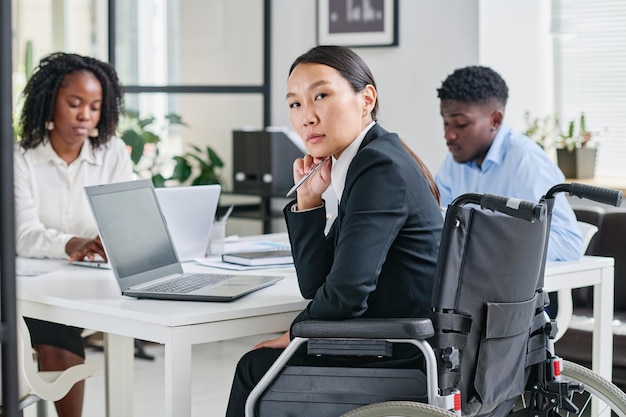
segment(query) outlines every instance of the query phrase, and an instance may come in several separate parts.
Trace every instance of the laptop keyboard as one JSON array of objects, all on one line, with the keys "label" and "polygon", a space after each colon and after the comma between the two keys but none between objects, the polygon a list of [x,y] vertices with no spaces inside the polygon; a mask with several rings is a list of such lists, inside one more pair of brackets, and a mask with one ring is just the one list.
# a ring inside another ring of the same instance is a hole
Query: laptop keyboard
[{"label": "laptop keyboard", "polygon": [[186,274],[174,280],[167,282],[155,285],[146,289],[144,291],[162,293],[187,293],[209,286],[218,284],[231,277],[231,275],[215,274],[209,274],[203,273],[201,274]]}]

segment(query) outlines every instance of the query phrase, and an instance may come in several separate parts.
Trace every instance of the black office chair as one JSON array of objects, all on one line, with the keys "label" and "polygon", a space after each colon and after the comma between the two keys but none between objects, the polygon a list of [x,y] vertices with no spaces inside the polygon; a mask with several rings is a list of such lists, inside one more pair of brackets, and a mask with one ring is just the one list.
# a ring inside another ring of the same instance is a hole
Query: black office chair
[{"label": "black office chair", "polygon": [[[440,249],[431,318],[301,322],[292,328],[294,339],[250,395],[246,404],[246,416],[337,416],[342,414],[358,416],[402,416],[425,415],[504,416],[516,409],[519,415],[552,415],[557,409],[575,413],[580,410],[572,399],[574,393],[582,389],[581,381],[591,385],[591,392],[604,400],[622,416],[626,416],[626,395],[604,380],[598,389],[598,376],[568,363],[569,378],[562,379],[563,361],[554,355],[551,339],[557,328],[544,311],[547,298],[542,289],[551,213],[556,192],[567,191],[574,195],[612,203],[621,200],[621,193],[575,184],[562,184],[552,188],[538,204],[498,196],[471,194],[462,196],[448,207]],[[393,343],[408,343],[418,347],[424,356],[424,365],[413,369],[355,368],[337,367],[329,368],[290,366],[289,357],[306,343],[309,355],[387,356],[393,354]],[[526,403],[516,407],[519,398],[526,398]]]}]

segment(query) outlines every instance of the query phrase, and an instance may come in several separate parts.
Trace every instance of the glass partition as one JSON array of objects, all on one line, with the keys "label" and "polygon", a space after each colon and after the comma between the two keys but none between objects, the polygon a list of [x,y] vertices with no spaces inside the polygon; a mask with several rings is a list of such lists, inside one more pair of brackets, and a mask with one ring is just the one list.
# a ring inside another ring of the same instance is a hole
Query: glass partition
[{"label": "glass partition", "polygon": [[14,104],[24,87],[28,76],[32,70],[44,56],[57,51],[72,52],[96,57],[103,60],[107,60],[108,41],[107,36],[107,3],[102,1],[68,0],[61,1],[49,0],[12,0],[12,10],[14,26],[13,45],[13,82]]},{"label": "glass partition", "polygon": [[258,35],[263,33],[263,2],[244,0],[138,0],[138,1],[116,1],[116,26],[115,63],[123,83],[130,85],[152,86],[157,85],[263,85],[263,37]]}]

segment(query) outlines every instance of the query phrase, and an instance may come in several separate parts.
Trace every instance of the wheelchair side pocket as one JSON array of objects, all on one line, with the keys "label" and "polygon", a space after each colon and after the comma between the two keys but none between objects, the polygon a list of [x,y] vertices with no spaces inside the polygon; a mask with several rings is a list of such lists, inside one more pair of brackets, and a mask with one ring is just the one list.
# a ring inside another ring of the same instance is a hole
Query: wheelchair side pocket
[{"label": "wheelchair side pocket", "polygon": [[484,405],[491,404],[498,404],[523,393],[525,386],[525,369],[528,337],[534,310],[535,302],[534,298],[525,302],[513,303],[486,303],[486,317],[484,330],[480,345],[476,368],[474,386]]}]

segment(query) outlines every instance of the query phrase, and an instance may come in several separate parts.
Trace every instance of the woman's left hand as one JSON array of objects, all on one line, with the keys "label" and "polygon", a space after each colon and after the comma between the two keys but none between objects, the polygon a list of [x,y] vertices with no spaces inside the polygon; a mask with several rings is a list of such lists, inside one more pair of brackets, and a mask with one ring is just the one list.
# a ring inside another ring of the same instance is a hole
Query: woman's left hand
[{"label": "woman's left hand", "polygon": [[268,348],[277,349],[286,348],[290,341],[290,334],[288,330],[287,332],[277,338],[270,340],[264,341],[254,346],[252,350],[263,348]]}]

